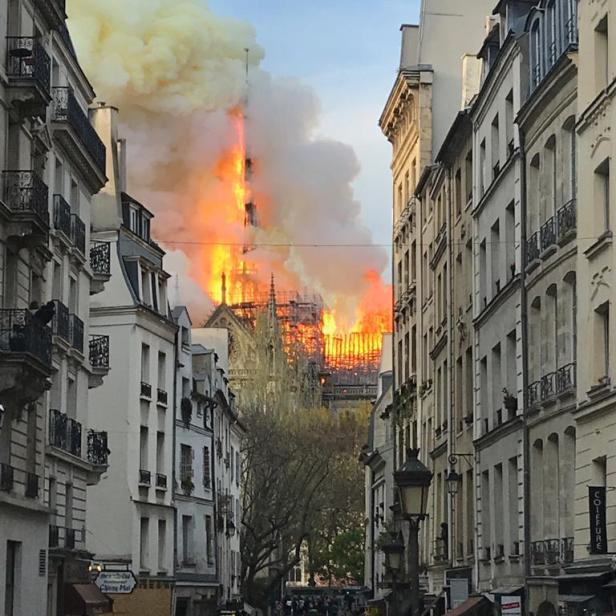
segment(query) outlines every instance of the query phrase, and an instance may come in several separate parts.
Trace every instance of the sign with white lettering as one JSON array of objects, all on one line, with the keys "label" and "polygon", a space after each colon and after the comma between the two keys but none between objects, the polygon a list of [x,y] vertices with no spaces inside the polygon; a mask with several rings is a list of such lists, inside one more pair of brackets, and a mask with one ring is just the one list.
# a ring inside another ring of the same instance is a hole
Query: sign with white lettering
[{"label": "sign with white lettering", "polygon": [[520,596],[501,596],[500,599],[502,616],[521,616],[522,612],[522,600]]},{"label": "sign with white lettering", "polygon": [[137,583],[137,581],[132,571],[101,571],[95,581],[95,582],[103,594],[131,594]]},{"label": "sign with white lettering", "polygon": [[590,537],[590,554],[607,554],[606,506],[606,488],[602,486],[588,486],[589,494],[589,515]]}]

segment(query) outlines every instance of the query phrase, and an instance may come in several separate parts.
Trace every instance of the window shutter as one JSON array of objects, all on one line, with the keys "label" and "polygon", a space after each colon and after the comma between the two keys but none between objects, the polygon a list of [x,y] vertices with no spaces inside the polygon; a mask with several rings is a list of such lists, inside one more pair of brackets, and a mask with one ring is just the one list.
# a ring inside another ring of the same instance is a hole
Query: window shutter
[{"label": "window shutter", "polygon": [[39,552],[39,577],[45,577],[47,572],[47,553],[45,549],[41,549]]}]

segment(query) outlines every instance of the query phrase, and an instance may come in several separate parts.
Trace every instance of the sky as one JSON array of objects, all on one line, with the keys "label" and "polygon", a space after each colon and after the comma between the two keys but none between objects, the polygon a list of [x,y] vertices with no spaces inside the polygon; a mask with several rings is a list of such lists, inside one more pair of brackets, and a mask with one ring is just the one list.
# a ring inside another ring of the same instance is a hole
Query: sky
[{"label": "sky", "polygon": [[418,22],[420,0],[209,0],[208,4],[217,13],[249,21],[255,27],[259,43],[265,48],[266,54],[262,67],[276,75],[295,77],[313,87],[321,100],[322,108],[321,136],[341,141],[353,147],[362,167],[355,184],[356,197],[361,202],[363,221],[372,230],[374,243],[389,244],[391,240],[391,177],[389,167],[391,152],[389,144],[378,128],[378,120],[396,76],[400,50],[400,24]]}]

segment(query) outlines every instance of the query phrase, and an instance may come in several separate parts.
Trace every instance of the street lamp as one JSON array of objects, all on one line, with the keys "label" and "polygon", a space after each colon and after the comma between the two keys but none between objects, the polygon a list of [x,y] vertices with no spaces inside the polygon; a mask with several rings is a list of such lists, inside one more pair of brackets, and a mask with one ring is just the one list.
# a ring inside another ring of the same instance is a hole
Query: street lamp
[{"label": "street lamp", "polygon": [[447,485],[447,489],[450,496],[454,497],[457,495],[462,476],[453,469],[451,469],[445,480]]},{"label": "street lamp", "polygon": [[408,449],[406,462],[400,469],[394,472],[394,482],[399,495],[399,500],[404,518],[409,522],[409,583],[411,594],[411,616],[418,616],[420,609],[419,580],[419,543],[418,538],[420,521],[426,517],[428,495],[433,473],[418,459],[419,449]]},{"label": "street lamp", "polygon": [[399,536],[393,533],[391,533],[389,542],[386,543],[381,547],[385,557],[385,566],[391,573],[395,581],[397,573],[400,571],[402,563],[402,555],[404,552],[404,545]]}]

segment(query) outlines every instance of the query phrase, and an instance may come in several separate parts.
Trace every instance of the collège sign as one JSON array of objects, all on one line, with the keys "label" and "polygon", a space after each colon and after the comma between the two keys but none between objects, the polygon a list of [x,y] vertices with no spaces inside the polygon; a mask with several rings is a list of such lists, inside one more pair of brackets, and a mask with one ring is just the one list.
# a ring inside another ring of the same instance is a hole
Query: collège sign
[{"label": "coll\u00e8ge sign", "polygon": [[105,594],[128,594],[132,592],[137,584],[136,579],[132,571],[106,571],[100,572],[95,581],[96,585],[100,588],[101,592]]},{"label": "coll\u00e8ge sign", "polygon": [[588,486],[589,494],[590,551],[591,554],[607,554],[607,549],[606,510],[606,488],[602,486],[596,487]]}]

